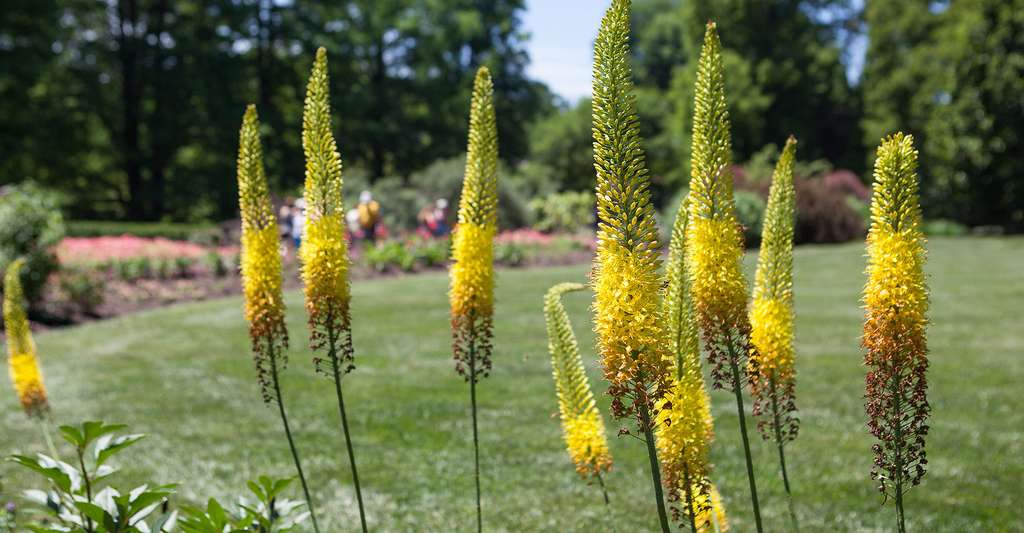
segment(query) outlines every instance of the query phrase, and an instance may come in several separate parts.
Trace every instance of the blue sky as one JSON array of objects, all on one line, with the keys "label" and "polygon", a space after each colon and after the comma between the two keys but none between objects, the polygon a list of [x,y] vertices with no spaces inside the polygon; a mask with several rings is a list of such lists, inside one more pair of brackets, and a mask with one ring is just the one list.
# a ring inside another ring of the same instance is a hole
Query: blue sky
[{"label": "blue sky", "polygon": [[524,21],[525,29],[531,33],[529,44],[531,62],[528,71],[531,76],[548,84],[554,92],[573,102],[590,93],[591,83],[592,44],[608,0],[528,0]]},{"label": "blue sky", "polygon": [[[527,0],[527,7],[524,18],[524,28],[532,34],[528,45],[531,61],[528,71],[531,77],[545,82],[557,94],[574,103],[580,98],[589,95],[591,86],[592,44],[604,11],[609,4],[609,0]],[[847,67],[847,75],[852,80],[859,78],[866,41],[862,38],[852,43],[851,63]]]}]

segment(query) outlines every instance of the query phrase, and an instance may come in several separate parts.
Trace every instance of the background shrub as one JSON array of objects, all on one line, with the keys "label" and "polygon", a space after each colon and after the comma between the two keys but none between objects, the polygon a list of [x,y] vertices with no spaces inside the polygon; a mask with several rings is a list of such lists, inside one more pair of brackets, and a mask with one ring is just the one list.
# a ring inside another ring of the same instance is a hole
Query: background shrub
[{"label": "background shrub", "polygon": [[797,220],[794,230],[794,243],[840,243],[863,237],[866,233],[864,216],[856,210],[850,197],[840,189],[831,187],[824,179],[797,179],[795,183]]},{"label": "background shrub", "polygon": [[558,193],[552,193],[540,198],[536,198],[530,201],[529,206],[534,223],[533,227],[539,231],[548,232],[563,232],[576,233],[593,225],[595,214],[595,201],[593,193],[586,191],[567,191]]},{"label": "background shrub", "polygon": [[949,237],[958,237],[967,235],[970,231],[966,226],[955,221],[946,219],[937,219],[933,220],[925,221],[923,229],[926,235],[930,237],[936,237],[940,236]]},{"label": "background shrub", "polygon": [[91,316],[95,315],[98,308],[103,304],[106,287],[106,282],[101,272],[91,268],[64,268],[59,275],[58,288],[62,296],[69,305],[80,313]]},{"label": "background shrub", "polygon": [[26,297],[30,305],[38,302],[47,279],[59,266],[53,248],[64,236],[64,223],[59,207],[59,199],[56,194],[30,183],[0,189],[0,268],[6,269],[9,262],[24,256],[26,264],[22,272],[22,281]]},{"label": "background shrub", "polygon": [[174,240],[188,240],[203,244],[215,244],[221,240],[219,236],[220,229],[212,224],[198,224],[163,222],[136,222],[85,220],[72,220],[67,222],[67,235],[71,237],[93,237],[131,235],[139,237],[154,238],[159,237]]},{"label": "background shrub", "polygon": [[743,190],[737,190],[735,193],[736,212],[738,220],[743,227],[744,233],[745,243],[747,247],[757,247],[760,243],[764,213],[766,206],[765,200],[758,194],[754,192]]}]

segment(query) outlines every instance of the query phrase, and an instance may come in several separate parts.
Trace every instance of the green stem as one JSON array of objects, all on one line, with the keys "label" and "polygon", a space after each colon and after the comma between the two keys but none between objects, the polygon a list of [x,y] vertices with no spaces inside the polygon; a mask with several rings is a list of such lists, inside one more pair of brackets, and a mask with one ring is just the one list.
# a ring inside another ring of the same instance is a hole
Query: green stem
[{"label": "green stem", "polygon": [[274,389],[274,394],[283,424],[286,436],[298,475],[309,510],[315,533],[320,533],[317,521],[315,511],[306,480],[295,444],[292,436],[281,393],[277,366],[276,355],[272,344],[268,339],[268,348],[271,368],[272,382]]},{"label": "green stem", "polygon": [[[353,478],[360,517],[361,525],[363,533],[367,533],[368,530],[365,515],[364,507],[354,454],[343,397],[341,382],[341,363],[337,358],[336,338],[333,326],[328,328],[329,344],[329,355],[332,364],[336,393],[345,440]],[[328,324],[333,324],[330,318]]]},{"label": "green stem", "polygon": [[41,418],[40,423],[45,442],[48,450],[54,460],[59,460],[59,456],[52,438],[49,427],[53,422],[52,418],[48,413],[45,418]]},{"label": "green stem", "polygon": [[693,494],[692,481],[690,477],[688,465],[684,464],[683,471],[684,474],[685,494],[687,509],[685,513],[688,518],[692,533],[698,533],[695,515],[695,508]]},{"label": "green stem", "polygon": [[892,395],[894,399],[893,410],[893,419],[895,427],[894,452],[895,452],[895,504],[897,515],[897,519],[898,533],[906,533],[904,510],[903,505],[903,458],[902,454],[903,444],[903,438],[902,425],[900,417],[901,407],[900,403],[901,397],[899,387],[899,383],[900,377],[898,368],[894,368],[891,390]]},{"label": "green stem", "polygon": [[607,489],[599,469],[596,472],[596,477],[599,483],[600,488],[601,488],[604,500],[606,506],[610,505],[610,501]]},{"label": "green stem", "polygon": [[729,352],[729,359],[733,380],[733,391],[735,395],[741,435],[744,451],[753,511],[755,520],[756,532],[762,533],[763,529],[761,520],[757,490],[745,419],[745,412],[738,360],[731,336],[727,335],[726,340]]},{"label": "green stem", "polygon": [[[83,481],[86,489],[87,502],[91,504],[92,502],[92,495],[91,482],[84,461],[84,449],[79,446],[76,450]],[[91,533],[94,531],[92,519],[85,515],[86,532]]]},{"label": "green stem", "polygon": [[781,473],[787,498],[788,508],[794,531],[794,532],[799,533],[799,524],[795,509],[788,476],[784,451],[784,441],[782,437],[781,422],[778,406],[778,396],[776,386],[774,370],[770,375],[769,380],[773,420],[774,435],[779,455]]},{"label": "green stem", "polygon": [[475,367],[476,361],[475,335],[471,336],[469,349],[470,355],[470,393],[472,417],[473,436],[475,469],[476,503],[477,533],[482,532],[482,519],[481,496],[479,451],[479,446],[476,391],[476,371]]},{"label": "green stem", "polygon": [[604,498],[605,506],[605,511],[607,523],[607,530],[613,533],[617,532],[614,521],[614,517],[612,513],[608,491],[602,476],[600,470],[596,470],[596,475]]},{"label": "green stem", "polygon": [[641,422],[645,436],[651,471],[653,484],[661,528],[664,533],[668,533],[670,528],[664,501],[660,471],[657,455],[648,405],[646,395],[639,400],[641,403],[640,412]]}]

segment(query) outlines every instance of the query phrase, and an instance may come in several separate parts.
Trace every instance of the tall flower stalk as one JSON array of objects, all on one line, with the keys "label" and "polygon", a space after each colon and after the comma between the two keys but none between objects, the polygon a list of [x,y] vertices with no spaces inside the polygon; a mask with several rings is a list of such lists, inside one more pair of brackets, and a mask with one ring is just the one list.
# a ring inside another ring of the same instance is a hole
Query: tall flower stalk
[{"label": "tall flower stalk", "polygon": [[867,368],[865,403],[870,433],[880,441],[873,446],[875,457],[871,477],[879,483],[878,489],[895,503],[898,532],[905,532],[904,495],[911,487],[919,484],[925,474],[926,463],[925,438],[928,432],[927,418],[929,414],[926,373],[928,366],[926,339],[928,296],[923,270],[926,254],[918,194],[917,155],[911,136],[898,133],[882,140],[877,152],[871,209],[871,226],[867,238],[868,280],[864,293],[866,313],[863,341]]},{"label": "tall flower stalk", "polygon": [[282,397],[279,374],[285,368],[287,361],[285,351],[288,345],[288,335],[285,323],[285,309],[283,300],[280,240],[276,218],[272,206],[262,158],[262,150],[259,134],[259,122],[255,105],[249,105],[244,114],[240,135],[237,173],[242,232],[241,241],[241,271],[246,315],[259,385],[265,403],[276,403],[315,530],[319,532],[312,500],[291,431]]},{"label": "tall flower stalk", "polygon": [[3,312],[6,335],[9,373],[16,393],[25,414],[31,418],[44,419],[50,413],[47,393],[43,380],[24,304],[24,293],[21,281],[21,270],[25,263],[24,259],[15,259],[7,268],[4,279],[4,289]]},{"label": "tall flower stalk", "polygon": [[478,380],[488,375],[491,367],[493,328],[494,275],[493,266],[493,240],[497,230],[497,133],[493,97],[493,84],[489,70],[482,66],[475,76],[470,116],[467,159],[458,215],[458,225],[453,236],[453,258],[450,294],[453,352],[457,371],[469,382],[473,433],[476,494],[477,531],[482,531],[482,520],[476,387]]},{"label": "tall flower stalk", "polygon": [[718,389],[729,388],[735,396],[756,529],[760,533],[762,528],[756,483],[750,449],[742,390],[746,377],[745,359],[749,349],[750,329],[746,308],[747,290],[742,268],[743,242],[741,227],[736,218],[731,165],[731,140],[720,43],[715,23],[708,22],[697,70],[692,145],[689,218],[687,238],[691,262],[691,280],[697,320],[712,369],[713,386]]},{"label": "tall flower stalk", "polygon": [[550,288],[543,299],[549,346],[562,426],[568,452],[578,474],[585,479],[592,477],[600,483],[605,502],[609,503],[608,493],[601,474],[611,470],[612,459],[609,449],[603,421],[595,401],[580,353],[578,343],[568,316],[561,300],[563,294],[583,290],[585,285],[577,283],[560,283]]},{"label": "tall flower stalk", "polygon": [[693,533],[709,531],[713,528],[712,520],[718,519],[719,530],[725,530],[724,510],[715,494],[710,478],[711,468],[709,454],[713,436],[713,421],[710,409],[710,402],[701,369],[698,334],[694,314],[686,249],[686,229],[688,225],[688,200],[684,198],[678,208],[670,242],[668,261],[666,266],[667,284],[663,302],[668,332],[671,364],[674,370],[671,390],[665,399],[657,421],[657,439],[669,501],[678,503],[673,508],[674,519],[685,522]]},{"label": "tall flower stalk", "polygon": [[660,524],[663,531],[669,531],[669,522],[662,490],[661,474],[653,433],[659,402],[671,388],[670,364],[660,296],[662,281],[657,231],[649,190],[649,178],[642,150],[629,59],[630,0],[614,0],[604,16],[595,44],[593,74],[593,123],[594,161],[597,178],[596,194],[599,217],[598,245],[593,274],[595,326],[604,373],[612,399],[612,413],[618,419],[633,418],[646,443]]},{"label": "tall flower stalk", "polygon": [[304,236],[299,254],[305,288],[305,301],[310,332],[310,347],[315,352],[326,350],[326,359],[318,357],[313,360],[317,371],[329,377],[334,383],[341,423],[354,484],[362,531],[367,531],[364,507],[343,395],[342,378],[355,367],[351,331],[349,264],[348,245],[345,237],[344,218],[342,164],[331,129],[326,49],[318,48],[308,84],[303,119],[303,146],[306,163],[304,197],[306,204]]},{"label": "tall flower stalk", "polygon": [[787,141],[774,171],[766,211],[750,315],[752,347],[748,363],[753,404],[753,414],[760,417],[758,428],[764,439],[774,440],[778,452],[780,468],[794,530],[799,530],[786,464],[785,445],[796,438],[799,426],[796,410],[795,395],[793,282],[792,277],[793,253],[793,230],[795,215],[795,194],[793,180],[796,140],[791,136]]}]

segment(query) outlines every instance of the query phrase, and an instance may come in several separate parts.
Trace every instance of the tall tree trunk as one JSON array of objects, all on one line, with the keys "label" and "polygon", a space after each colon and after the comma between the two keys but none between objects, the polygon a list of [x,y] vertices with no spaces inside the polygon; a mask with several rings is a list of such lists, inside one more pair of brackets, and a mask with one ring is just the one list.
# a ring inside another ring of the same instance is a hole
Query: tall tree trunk
[{"label": "tall tree trunk", "polygon": [[146,219],[148,214],[146,203],[146,185],[143,173],[142,156],[139,138],[139,127],[141,107],[141,86],[138,74],[138,13],[136,0],[119,0],[117,4],[118,13],[117,28],[118,56],[121,72],[121,89],[122,119],[120,141],[120,158],[128,180],[128,197],[127,213],[130,219]]},{"label": "tall tree trunk", "polygon": [[[380,124],[384,124],[385,105],[387,105],[386,86],[386,67],[384,55],[385,42],[383,29],[380,29],[377,35],[377,40],[374,52],[374,65],[372,81],[373,89],[371,93],[374,99],[374,117]],[[383,177],[385,172],[385,160],[386,156],[384,144],[385,134],[378,127],[371,137],[372,141],[371,152],[371,180],[375,181]]]}]

